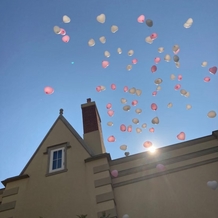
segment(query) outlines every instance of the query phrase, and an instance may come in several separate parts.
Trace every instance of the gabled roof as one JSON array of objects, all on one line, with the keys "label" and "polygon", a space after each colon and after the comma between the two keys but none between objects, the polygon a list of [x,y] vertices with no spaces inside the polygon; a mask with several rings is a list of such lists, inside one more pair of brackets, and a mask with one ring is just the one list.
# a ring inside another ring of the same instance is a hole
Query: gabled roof
[{"label": "gabled roof", "polygon": [[64,117],[61,112],[60,114],[48,132],[36,150],[33,155],[28,162],[20,174],[21,175],[23,175],[24,172],[36,154],[44,142],[55,126],[58,121],[61,120],[66,126],[75,137],[80,143],[90,156],[91,157],[95,155],[93,151],[87,146],[85,142],[77,132],[71,125]]}]

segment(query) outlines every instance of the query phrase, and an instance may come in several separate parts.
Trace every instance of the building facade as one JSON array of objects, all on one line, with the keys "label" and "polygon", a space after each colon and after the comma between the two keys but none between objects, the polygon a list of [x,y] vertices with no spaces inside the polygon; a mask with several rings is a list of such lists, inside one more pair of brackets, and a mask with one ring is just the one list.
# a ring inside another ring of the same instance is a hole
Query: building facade
[{"label": "building facade", "polygon": [[[218,181],[218,131],[214,131],[211,135],[193,140],[157,149],[154,155],[150,155],[146,152],[141,153],[117,159],[111,160],[110,154],[106,153],[102,133],[100,117],[95,102],[91,102],[91,99],[87,99],[87,103],[81,105],[82,111],[84,132],[83,139],[64,117],[62,108],[59,116],[27,164],[19,175],[2,181],[5,188],[0,190],[0,218],[74,218],[78,215],[87,215],[87,218],[101,218],[105,212],[106,216],[122,218],[134,218],[138,217],[147,218],[218,218],[218,189],[214,181]],[[164,164],[165,170],[156,169],[157,164]],[[114,170],[118,170],[118,176],[114,177],[110,174]],[[206,184],[210,181],[211,188]]]}]

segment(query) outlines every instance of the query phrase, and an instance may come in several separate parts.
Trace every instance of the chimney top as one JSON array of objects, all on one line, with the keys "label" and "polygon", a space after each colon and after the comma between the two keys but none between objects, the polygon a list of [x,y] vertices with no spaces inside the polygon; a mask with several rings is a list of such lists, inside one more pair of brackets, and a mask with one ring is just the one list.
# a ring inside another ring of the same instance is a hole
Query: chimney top
[{"label": "chimney top", "polygon": [[88,98],[87,101],[87,103],[90,103],[91,102],[91,98]]}]

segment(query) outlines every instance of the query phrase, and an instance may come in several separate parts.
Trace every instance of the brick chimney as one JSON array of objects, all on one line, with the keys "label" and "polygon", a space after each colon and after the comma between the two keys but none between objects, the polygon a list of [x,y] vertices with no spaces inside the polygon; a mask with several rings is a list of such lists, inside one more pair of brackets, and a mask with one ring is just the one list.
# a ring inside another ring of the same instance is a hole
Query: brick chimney
[{"label": "brick chimney", "polygon": [[91,98],[87,98],[87,103],[81,105],[82,110],[83,122],[84,135],[83,136],[84,140],[89,147],[93,150],[96,155],[99,154],[106,153],[106,150],[104,144],[102,131],[101,124],[101,120],[95,102],[91,102]]}]

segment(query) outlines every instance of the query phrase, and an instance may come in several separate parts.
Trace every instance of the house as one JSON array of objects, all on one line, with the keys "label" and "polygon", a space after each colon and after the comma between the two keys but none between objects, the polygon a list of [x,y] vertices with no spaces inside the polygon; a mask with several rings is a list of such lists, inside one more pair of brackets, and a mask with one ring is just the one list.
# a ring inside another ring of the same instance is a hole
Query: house
[{"label": "house", "polygon": [[[19,175],[2,181],[5,188],[0,190],[0,218],[73,218],[77,215],[88,214],[87,218],[100,218],[104,212],[111,217],[126,218],[134,218],[138,217],[147,218],[218,218],[218,189],[207,187],[207,181],[218,181],[218,131],[214,131],[211,135],[177,144],[157,149],[154,155],[145,152],[113,160],[105,149],[101,126],[101,120],[95,102],[91,102],[91,99],[87,99],[87,103],[81,105],[82,111],[84,131],[83,140],[80,136],[64,117],[62,108],[57,119],[27,164]],[[160,171],[156,168],[157,164],[163,164],[167,169]],[[113,169],[118,171],[118,177],[110,176]]]}]

